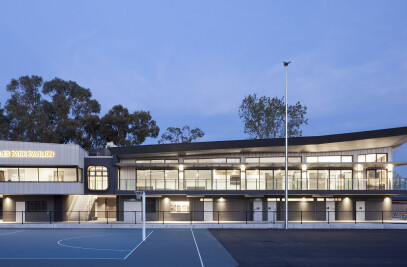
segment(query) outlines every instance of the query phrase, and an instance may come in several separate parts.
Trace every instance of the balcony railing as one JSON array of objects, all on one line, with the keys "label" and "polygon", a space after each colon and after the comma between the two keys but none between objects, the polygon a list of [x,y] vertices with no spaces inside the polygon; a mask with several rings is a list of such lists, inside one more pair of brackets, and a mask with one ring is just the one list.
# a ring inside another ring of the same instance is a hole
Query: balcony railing
[{"label": "balcony railing", "polygon": [[[119,179],[118,186],[118,190],[285,190],[285,182],[284,178],[276,178],[274,179],[229,179],[225,180],[221,179],[180,179],[182,180],[174,179]],[[389,179],[340,179],[318,178],[298,179],[288,178],[288,189],[291,190],[407,190],[407,178]]]}]

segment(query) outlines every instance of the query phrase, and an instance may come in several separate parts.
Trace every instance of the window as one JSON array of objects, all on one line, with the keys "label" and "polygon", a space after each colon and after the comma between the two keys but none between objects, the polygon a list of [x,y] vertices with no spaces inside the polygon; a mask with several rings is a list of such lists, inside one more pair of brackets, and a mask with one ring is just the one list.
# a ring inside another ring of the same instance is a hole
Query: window
[{"label": "window", "polygon": [[0,182],[19,182],[18,169],[19,168],[0,168]]},{"label": "window", "polygon": [[[285,157],[249,157],[247,158],[246,159],[246,163],[285,163]],[[297,163],[301,162],[301,157],[288,157],[288,162],[291,163]]]},{"label": "window", "polygon": [[47,201],[27,201],[26,204],[26,211],[29,212],[46,212],[47,210]]},{"label": "window", "polygon": [[47,168],[0,168],[0,182],[77,182],[77,168]]},{"label": "window", "polygon": [[380,153],[382,154],[368,154],[358,155],[358,162],[387,162],[387,154]]},{"label": "window", "polygon": [[171,213],[189,213],[189,201],[174,201],[172,202],[171,203]]},{"label": "window", "polygon": [[306,160],[309,163],[330,163],[339,162],[337,163],[344,162],[352,162],[352,156],[309,156],[311,157],[307,157]]},{"label": "window", "polygon": [[107,190],[108,186],[108,171],[106,167],[104,166],[89,166],[88,169],[88,188],[91,190]]}]

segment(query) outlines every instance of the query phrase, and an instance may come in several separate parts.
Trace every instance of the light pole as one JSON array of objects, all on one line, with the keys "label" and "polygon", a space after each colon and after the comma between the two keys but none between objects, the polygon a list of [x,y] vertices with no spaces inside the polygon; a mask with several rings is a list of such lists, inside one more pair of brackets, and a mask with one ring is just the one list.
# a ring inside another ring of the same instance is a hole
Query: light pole
[{"label": "light pole", "polygon": [[292,62],[290,61],[286,61],[288,62],[283,62],[286,71],[285,96],[285,229],[288,229],[288,115],[287,86],[287,79],[288,65]]}]

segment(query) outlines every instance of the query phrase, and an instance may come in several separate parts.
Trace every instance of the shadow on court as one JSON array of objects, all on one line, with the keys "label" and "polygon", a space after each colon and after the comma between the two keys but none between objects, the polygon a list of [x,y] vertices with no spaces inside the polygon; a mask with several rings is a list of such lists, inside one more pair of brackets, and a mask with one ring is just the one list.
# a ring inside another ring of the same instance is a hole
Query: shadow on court
[{"label": "shadow on court", "polygon": [[234,258],[236,259],[240,266],[407,266],[407,230],[214,230],[209,230],[223,245]]}]

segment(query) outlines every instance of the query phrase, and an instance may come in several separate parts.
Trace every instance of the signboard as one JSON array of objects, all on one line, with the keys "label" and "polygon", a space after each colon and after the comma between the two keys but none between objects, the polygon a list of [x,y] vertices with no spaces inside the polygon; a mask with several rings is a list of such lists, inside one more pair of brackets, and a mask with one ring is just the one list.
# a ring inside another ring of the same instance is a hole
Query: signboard
[{"label": "signboard", "polygon": [[40,150],[38,151],[18,150],[0,150],[0,158],[54,158],[55,156],[55,152],[53,151],[44,151]]}]

